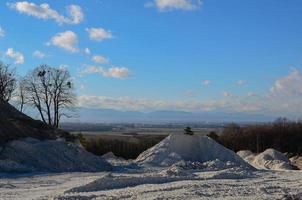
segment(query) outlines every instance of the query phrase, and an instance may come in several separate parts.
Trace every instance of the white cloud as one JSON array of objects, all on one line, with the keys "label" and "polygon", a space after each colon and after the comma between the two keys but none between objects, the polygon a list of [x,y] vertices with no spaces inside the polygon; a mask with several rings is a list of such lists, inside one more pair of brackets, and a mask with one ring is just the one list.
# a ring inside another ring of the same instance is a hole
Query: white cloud
[{"label": "white cloud", "polygon": [[92,61],[99,64],[105,64],[109,63],[108,59],[103,56],[99,55],[95,55],[92,57]]},{"label": "white cloud", "polygon": [[271,89],[271,95],[276,95],[293,96],[297,96],[302,95],[302,76],[300,72],[296,69],[293,69],[290,73],[289,75],[282,77],[276,80],[272,88]]},{"label": "white cloud", "polygon": [[41,59],[45,57],[45,53],[42,52],[38,50],[36,50],[35,52],[34,50],[33,56],[34,56]]},{"label": "white cloud", "polygon": [[124,67],[111,67],[108,69],[102,68],[104,67],[90,66],[86,65],[84,69],[81,73],[82,74],[88,74],[97,73],[101,75],[101,76],[122,79],[129,77],[130,77],[130,73],[129,69],[128,69]]},{"label": "white cloud", "polygon": [[80,88],[81,90],[85,89],[85,85],[84,84],[80,84]]},{"label": "white cloud", "polygon": [[76,5],[70,5],[69,7],[68,5],[68,9],[67,7],[69,14],[70,12],[71,20],[72,24],[78,24],[82,22],[84,18],[84,15],[80,6]]},{"label": "white cloud", "polygon": [[24,57],[24,55],[22,53],[14,51],[14,49],[13,48],[9,48],[9,50],[8,48],[5,55],[13,59],[14,59],[14,63],[17,64],[23,64],[25,60]]},{"label": "white cloud", "polygon": [[[189,98],[182,100],[161,100],[145,98],[119,97],[93,96],[80,96],[79,99],[80,106],[87,107],[109,108],[123,110],[136,110],[143,111],[166,110],[173,110],[197,112],[204,111],[218,111],[231,113],[234,112],[265,115],[278,117],[279,116],[285,116],[293,118],[302,118],[302,73],[294,68],[289,74],[277,79],[273,85],[271,90],[268,88],[267,92],[262,94],[256,94],[251,92],[241,95],[235,95],[229,92],[224,92],[222,95],[229,98],[222,98],[214,100],[208,100],[204,101],[193,98]],[[90,66],[85,73],[98,73],[103,76],[110,71],[101,68]],[[185,95],[192,96],[192,92],[188,91]]]},{"label": "white cloud", "polygon": [[[293,116],[297,118],[302,118],[302,76],[301,72],[294,68],[289,74],[279,78],[275,81],[271,88],[266,93],[261,96],[253,93],[248,93],[249,100],[249,104],[257,105],[260,113],[268,113],[281,116]],[[242,99],[239,100],[243,101]]]},{"label": "white cloud", "polygon": [[105,70],[105,74],[103,75],[116,78],[126,78],[130,76],[130,72],[127,68],[123,67],[113,67],[109,68],[106,72]]},{"label": "white cloud", "polygon": [[160,110],[174,110],[199,111],[209,111],[225,107],[225,103],[221,101],[219,102],[195,102],[193,103],[189,101],[169,101],[157,100],[145,98],[140,98],[136,99],[129,97],[119,97],[93,96],[83,95],[78,97],[79,106],[85,107],[102,108],[108,108],[120,110],[137,110],[141,111]]},{"label": "white cloud", "polygon": [[147,7],[157,7],[160,11],[179,10],[185,10],[187,11],[199,9],[202,4],[202,1],[200,0],[155,0],[151,2],[148,2],[144,5]]},{"label": "white cloud", "polygon": [[202,84],[206,86],[210,85],[211,83],[211,81],[209,80],[206,80],[202,81]]},{"label": "white cloud", "polygon": [[197,96],[194,92],[190,91],[185,91],[184,94],[186,97],[196,97]]},{"label": "white cloud", "polygon": [[84,50],[84,54],[88,56],[89,54],[90,56],[91,52],[89,48],[85,48]]},{"label": "white cloud", "polygon": [[46,44],[56,46],[70,52],[75,53],[73,52],[78,52],[77,43],[78,45],[78,40],[77,36],[74,32],[70,31],[66,31],[66,32],[59,33],[55,35],[55,36],[51,38],[50,42],[49,42]]},{"label": "white cloud", "polygon": [[78,24],[82,22],[84,17],[81,7],[77,5],[73,5],[67,6],[67,13],[70,17],[66,17],[62,15],[61,15],[55,10],[50,7],[49,4],[45,3],[38,5],[34,3],[29,2],[25,1],[19,1],[21,2],[12,3],[8,3],[8,5],[11,9],[15,10],[20,13],[25,14],[36,17],[40,19],[45,19],[43,20],[51,19],[55,20],[58,24],[65,24],[63,23],[70,24]]},{"label": "white cloud", "polygon": [[252,92],[248,92],[247,95],[248,97],[252,97],[256,96],[256,94]]},{"label": "white cloud", "polygon": [[79,106],[86,107],[101,108],[105,108],[121,110],[133,110],[144,111],[167,110],[173,110],[195,112],[208,112],[218,110],[230,111],[235,112],[251,112],[258,111],[262,109],[262,107],[256,103],[240,102],[236,102],[220,100],[214,101],[192,101],[170,100],[172,101],[164,100],[160,100],[144,98],[118,97],[96,96],[92,96],[84,95],[78,97]]},{"label": "white cloud", "polygon": [[241,86],[246,84],[247,81],[245,80],[238,80],[237,83],[237,85]]},{"label": "white cloud", "polygon": [[228,92],[224,92],[222,93],[224,97],[231,97],[232,95],[232,94]]},{"label": "white cloud", "polygon": [[70,67],[66,64],[60,64],[58,68],[61,70],[66,70]]},{"label": "white cloud", "polygon": [[3,28],[1,26],[0,29],[0,37],[4,37],[5,36],[5,32]]},{"label": "white cloud", "polygon": [[92,40],[98,41],[102,41],[106,39],[112,39],[113,37],[112,33],[111,32],[106,30],[102,28],[86,28],[87,33],[88,31],[89,37]]}]

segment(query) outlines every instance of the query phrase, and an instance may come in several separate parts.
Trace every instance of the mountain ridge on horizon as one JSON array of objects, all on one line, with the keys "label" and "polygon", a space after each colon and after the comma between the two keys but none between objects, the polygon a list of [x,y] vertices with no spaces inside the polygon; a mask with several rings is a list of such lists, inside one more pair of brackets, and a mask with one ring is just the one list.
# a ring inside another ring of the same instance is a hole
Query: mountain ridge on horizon
[{"label": "mountain ridge on horizon", "polygon": [[219,112],[215,111],[211,112],[194,112],[184,111],[162,110],[152,111],[148,112],[136,111],[123,111],[114,109],[104,108],[98,108],[78,107],[76,112],[76,116],[62,121],[67,122],[97,123],[146,123],[181,122],[262,122],[273,121],[278,117],[267,115],[257,114],[253,114],[229,112]]}]

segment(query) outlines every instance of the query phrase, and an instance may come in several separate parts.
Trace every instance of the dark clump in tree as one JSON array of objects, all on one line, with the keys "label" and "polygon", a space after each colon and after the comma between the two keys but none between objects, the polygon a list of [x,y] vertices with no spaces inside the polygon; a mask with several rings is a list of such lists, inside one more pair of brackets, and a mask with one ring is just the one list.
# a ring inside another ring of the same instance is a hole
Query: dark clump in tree
[{"label": "dark clump in tree", "polygon": [[0,61],[0,102],[8,102],[11,98],[14,91],[16,87],[16,82],[14,70],[11,70],[8,65],[6,65]]},{"label": "dark clump in tree", "polygon": [[194,133],[191,129],[190,127],[186,127],[184,130],[184,134],[189,135],[193,135]]}]

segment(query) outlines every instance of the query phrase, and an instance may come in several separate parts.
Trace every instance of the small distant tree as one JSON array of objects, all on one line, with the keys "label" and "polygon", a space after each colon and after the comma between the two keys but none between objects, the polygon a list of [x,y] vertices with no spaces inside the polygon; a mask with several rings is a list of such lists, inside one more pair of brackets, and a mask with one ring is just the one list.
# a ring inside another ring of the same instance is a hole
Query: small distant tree
[{"label": "small distant tree", "polygon": [[194,133],[191,129],[190,127],[186,127],[184,130],[184,134],[189,135],[193,135]]},{"label": "small distant tree", "polygon": [[15,74],[14,70],[10,69],[9,66],[0,61],[0,102],[8,102],[11,98],[14,91],[16,87],[16,83]]}]

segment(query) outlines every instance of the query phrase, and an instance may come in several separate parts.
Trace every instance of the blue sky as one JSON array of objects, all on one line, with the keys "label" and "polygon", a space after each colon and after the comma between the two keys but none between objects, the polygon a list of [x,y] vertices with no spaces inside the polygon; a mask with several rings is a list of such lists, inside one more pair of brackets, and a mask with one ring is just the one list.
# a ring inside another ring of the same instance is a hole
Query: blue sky
[{"label": "blue sky", "polygon": [[302,1],[266,0],[243,1],[239,0],[224,1],[212,0],[89,0],[79,0],[43,1],[0,1],[0,59],[16,67],[19,74],[23,75],[38,65],[44,63],[58,67],[68,67],[76,83],[80,106],[88,107],[113,108],[121,110],[134,110],[147,111],[158,110],[215,111],[258,113],[280,115],[301,116],[302,112],[301,98],[302,94]]}]

